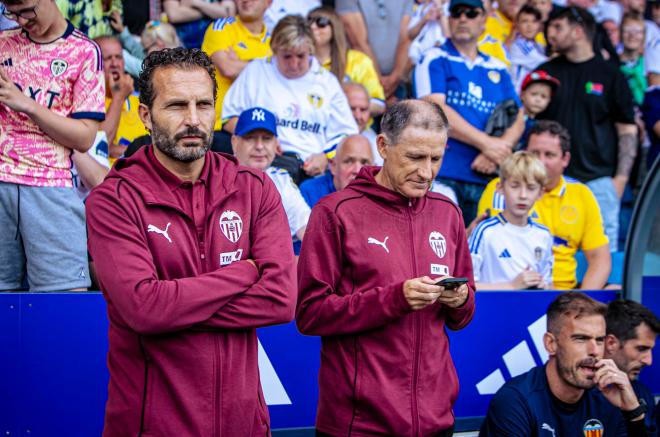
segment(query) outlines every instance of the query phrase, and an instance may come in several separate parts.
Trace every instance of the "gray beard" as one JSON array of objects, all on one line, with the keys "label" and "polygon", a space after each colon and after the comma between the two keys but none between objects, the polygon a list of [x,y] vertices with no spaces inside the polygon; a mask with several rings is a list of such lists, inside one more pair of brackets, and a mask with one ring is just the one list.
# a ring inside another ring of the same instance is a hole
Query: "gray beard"
[{"label": "gray beard", "polygon": [[[152,143],[164,154],[174,160],[185,163],[189,163],[197,160],[203,158],[211,146],[212,140],[210,136],[194,128],[182,133],[177,134],[172,137],[168,136],[165,130],[152,121]],[[202,135],[203,146],[192,148],[177,145],[177,141],[182,137],[189,134]]]}]

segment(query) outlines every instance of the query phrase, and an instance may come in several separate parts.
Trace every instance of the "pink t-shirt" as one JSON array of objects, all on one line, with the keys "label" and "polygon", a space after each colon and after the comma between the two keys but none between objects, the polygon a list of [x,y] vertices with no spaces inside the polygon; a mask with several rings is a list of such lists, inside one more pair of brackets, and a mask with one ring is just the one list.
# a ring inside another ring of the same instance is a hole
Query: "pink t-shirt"
[{"label": "pink t-shirt", "polygon": [[[98,46],[70,24],[62,37],[51,43],[41,44],[31,41],[25,32],[18,28],[0,32],[0,66],[9,77],[24,93],[60,116],[82,119],[104,120],[105,87],[101,53]],[[18,113],[0,102],[0,181],[33,186],[72,187],[71,162],[72,149],[62,146],[43,132],[35,122],[23,113]]]}]

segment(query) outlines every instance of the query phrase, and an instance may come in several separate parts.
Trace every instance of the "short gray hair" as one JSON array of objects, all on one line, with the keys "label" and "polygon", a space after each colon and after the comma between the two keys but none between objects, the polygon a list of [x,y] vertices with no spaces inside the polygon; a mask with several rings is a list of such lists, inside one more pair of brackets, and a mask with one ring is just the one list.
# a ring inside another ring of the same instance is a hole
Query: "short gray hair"
[{"label": "short gray hair", "polygon": [[402,133],[407,127],[415,127],[429,130],[448,131],[448,120],[444,112],[438,104],[424,100],[408,99],[398,102],[387,109],[381,120],[381,131],[385,136],[391,145],[397,144]]}]

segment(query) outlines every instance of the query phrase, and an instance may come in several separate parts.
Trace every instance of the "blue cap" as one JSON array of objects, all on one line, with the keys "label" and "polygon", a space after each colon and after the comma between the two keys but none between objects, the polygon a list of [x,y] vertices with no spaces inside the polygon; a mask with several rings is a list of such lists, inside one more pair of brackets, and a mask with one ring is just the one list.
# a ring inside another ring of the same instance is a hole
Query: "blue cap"
[{"label": "blue cap", "polygon": [[482,0],[451,0],[450,3],[449,8],[451,11],[454,7],[461,6],[466,6],[474,8],[479,8],[483,10],[485,10]]},{"label": "blue cap", "polygon": [[267,131],[277,136],[277,124],[275,115],[266,109],[259,107],[255,107],[246,110],[241,113],[238,119],[235,129],[234,135],[243,136],[255,130],[260,129]]}]

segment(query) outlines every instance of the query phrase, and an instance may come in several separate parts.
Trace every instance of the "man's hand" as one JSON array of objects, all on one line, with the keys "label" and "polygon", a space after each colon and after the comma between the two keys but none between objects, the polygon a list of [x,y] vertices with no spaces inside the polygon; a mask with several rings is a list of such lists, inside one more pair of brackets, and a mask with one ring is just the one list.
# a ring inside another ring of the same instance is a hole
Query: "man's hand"
[{"label": "man's hand", "polygon": [[493,174],[497,171],[497,164],[487,157],[486,157],[484,153],[481,153],[474,159],[471,165],[472,170],[484,174],[488,175]]},{"label": "man's hand", "polygon": [[123,23],[122,17],[119,11],[115,10],[113,10],[110,15],[110,24],[113,29],[116,33],[121,34],[123,31],[125,27]]},{"label": "man's hand", "polygon": [[443,14],[443,10],[436,5],[438,4],[433,3],[422,19],[424,23],[429,23],[427,22],[438,20],[442,17]]},{"label": "man's hand", "polygon": [[631,411],[639,406],[639,402],[628,377],[623,371],[619,370],[613,360],[609,359],[601,359],[593,366],[598,369],[595,374],[594,381],[599,389],[608,401],[613,405],[624,411]]},{"label": "man's hand", "polygon": [[244,261],[246,261],[255,267],[255,269],[259,270],[257,266],[255,261],[251,259],[247,259]]},{"label": "man's hand", "polygon": [[112,99],[125,100],[134,90],[134,82],[132,77],[128,74],[122,73],[117,80],[114,77],[114,75],[110,75],[110,87]]},{"label": "man's hand", "polygon": [[223,0],[220,4],[221,7],[224,8],[224,12],[226,17],[231,17],[236,15],[237,13],[237,9],[235,4],[234,1],[230,0]]},{"label": "man's hand", "polygon": [[328,164],[328,159],[324,153],[318,153],[312,155],[308,157],[303,166],[304,171],[310,176],[316,176],[321,174],[325,172],[327,168]]},{"label": "man's hand", "polygon": [[516,276],[512,282],[513,287],[516,289],[528,289],[534,287],[542,288],[543,282],[543,277],[537,272],[533,270],[532,271],[529,266],[526,269]]},{"label": "man's hand", "polygon": [[[461,284],[458,288],[454,289],[446,289],[441,286],[438,287],[442,290],[437,300],[440,303],[448,306],[452,308],[456,308],[464,304],[468,298],[469,290],[467,284]],[[443,279],[449,278],[451,276],[445,276],[443,277],[437,278],[433,281],[437,282]]]},{"label": "man's hand", "polygon": [[498,137],[488,137],[487,141],[484,145],[482,152],[485,156],[499,165],[512,153],[513,144],[508,141]]},{"label": "man's hand", "polygon": [[398,74],[393,73],[391,74],[382,76],[381,80],[381,84],[383,87],[385,96],[389,97],[389,96],[393,95],[397,88],[401,80]]},{"label": "man's hand", "polygon": [[34,100],[24,94],[19,89],[9,78],[4,69],[4,67],[0,66],[0,103],[4,104],[11,109],[17,112],[25,113],[29,113],[32,107],[37,104]]},{"label": "man's hand", "polygon": [[618,198],[621,199],[623,195],[625,188],[626,185],[628,181],[628,177],[621,175],[617,175],[612,178],[612,182]]},{"label": "man's hand", "polygon": [[443,289],[442,287],[434,285],[437,281],[432,279],[425,275],[424,277],[416,278],[405,281],[403,285],[403,291],[405,299],[413,310],[419,310],[435,303],[435,302],[439,297]]}]

